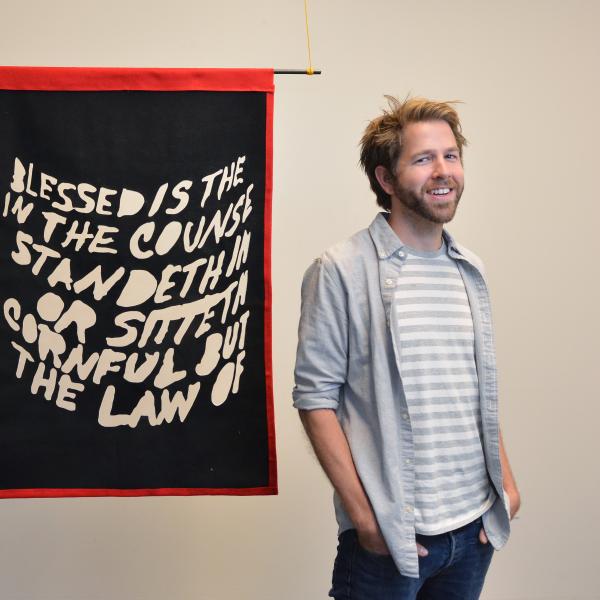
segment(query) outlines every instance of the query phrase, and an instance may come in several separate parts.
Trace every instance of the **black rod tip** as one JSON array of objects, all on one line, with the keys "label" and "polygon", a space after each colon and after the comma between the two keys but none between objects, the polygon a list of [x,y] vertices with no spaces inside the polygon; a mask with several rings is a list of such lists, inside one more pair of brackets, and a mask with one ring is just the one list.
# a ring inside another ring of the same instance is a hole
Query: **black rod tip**
[{"label": "black rod tip", "polygon": [[311,72],[305,69],[304,70],[286,69],[275,69],[274,72],[275,75],[319,75],[323,72],[320,70],[314,70]]}]

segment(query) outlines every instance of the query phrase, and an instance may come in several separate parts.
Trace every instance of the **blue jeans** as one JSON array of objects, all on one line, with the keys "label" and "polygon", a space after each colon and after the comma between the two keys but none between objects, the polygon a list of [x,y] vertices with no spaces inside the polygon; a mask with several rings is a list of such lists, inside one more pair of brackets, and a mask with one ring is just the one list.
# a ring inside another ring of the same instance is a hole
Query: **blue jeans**
[{"label": "blue jeans", "polygon": [[347,530],[340,535],[337,555],[334,567],[332,585],[329,596],[337,600],[475,600],[479,598],[494,550],[490,543],[483,544],[477,539],[483,523],[480,518],[454,531],[434,536],[416,535],[417,541],[429,551],[428,557],[419,557],[419,578],[410,578],[400,574],[391,557],[372,553],[362,548],[358,542],[356,530]]}]

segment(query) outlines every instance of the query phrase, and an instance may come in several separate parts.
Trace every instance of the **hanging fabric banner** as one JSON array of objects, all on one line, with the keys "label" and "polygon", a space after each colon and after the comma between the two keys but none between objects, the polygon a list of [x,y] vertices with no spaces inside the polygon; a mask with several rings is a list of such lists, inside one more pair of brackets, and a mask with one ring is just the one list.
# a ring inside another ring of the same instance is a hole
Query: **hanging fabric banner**
[{"label": "hanging fabric banner", "polygon": [[273,70],[60,68],[0,67],[0,493],[0,497],[117,496],[222,494],[251,495],[277,493],[271,362],[271,288],[270,273]]}]

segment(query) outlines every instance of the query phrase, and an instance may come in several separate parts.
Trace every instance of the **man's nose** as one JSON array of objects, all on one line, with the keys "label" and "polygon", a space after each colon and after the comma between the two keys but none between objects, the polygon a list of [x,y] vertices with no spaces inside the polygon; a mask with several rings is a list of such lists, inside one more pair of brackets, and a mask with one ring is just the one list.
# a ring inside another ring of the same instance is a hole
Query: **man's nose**
[{"label": "man's nose", "polygon": [[448,177],[450,173],[448,165],[443,157],[437,157],[434,163],[434,167],[433,176],[435,178],[440,178],[444,179]]}]

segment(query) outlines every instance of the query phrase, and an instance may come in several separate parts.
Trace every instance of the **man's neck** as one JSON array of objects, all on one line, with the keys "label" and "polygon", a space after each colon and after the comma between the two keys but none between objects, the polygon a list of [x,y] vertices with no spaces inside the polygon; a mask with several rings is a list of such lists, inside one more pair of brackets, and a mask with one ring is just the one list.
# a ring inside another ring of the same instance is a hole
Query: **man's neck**
[{"label": "man's neck", "polygon": [[416,250],[425,251],[434,251],[439,249],[442,244],[442,238],[443,224],[435,223],[425,219],[404,207],[399,208],[394,206],[389,218],[388,223],[392,229],[404,244]]}]

